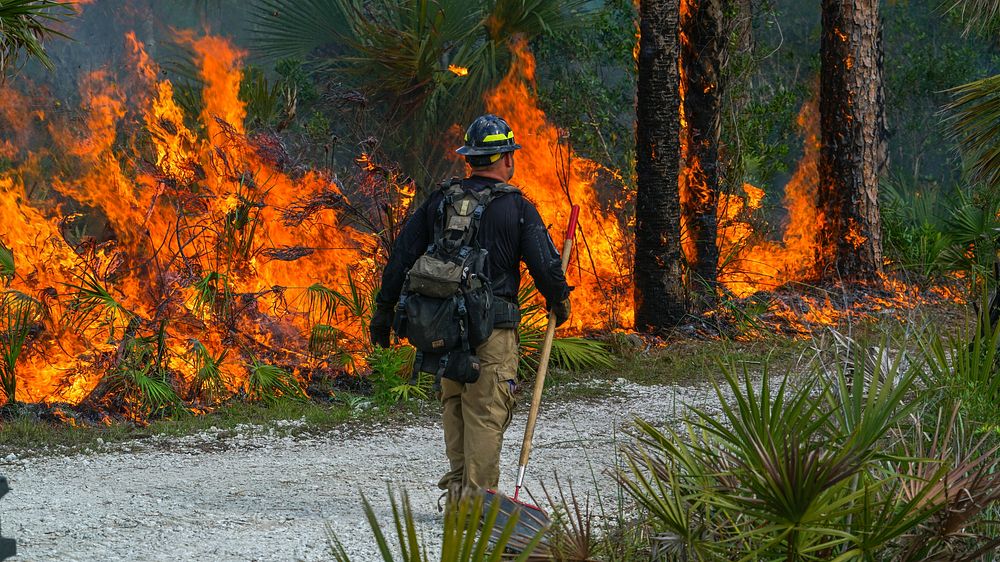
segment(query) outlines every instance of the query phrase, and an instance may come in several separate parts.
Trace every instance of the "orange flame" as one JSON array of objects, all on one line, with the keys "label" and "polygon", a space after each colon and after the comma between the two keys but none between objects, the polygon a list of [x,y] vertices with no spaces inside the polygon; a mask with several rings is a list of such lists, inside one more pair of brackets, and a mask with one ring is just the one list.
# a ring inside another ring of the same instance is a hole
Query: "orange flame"
[{"label": "orange flame", "polygon": [[[170,81],[158,79],[159,71],[133,33],[126,37],[132,68],[123,78],[101,70],[80,79],[82,120],[50,119],[24,112],[25,98],[15,93],[0,96],[1,146],[5,155],[18,157],[17,166],[0,174],[0,239],[14,252],[19,269],[9,287],[41,302],[43,330],[29,345],[18,366],[17,400],[79,403],[87,397],[121,354],[119,343],[125,331],[156,332],[155,319],[167,318],[165,341],[168,366],[189,384],[196,374],[190,351],[195,338],[215,357],[236,349],[220,367],[230,392],[246,381],[247,353],[299,357],[298,363],[308,363],[307,338],[310,307],[306,289],[318,282],[339,290],[351,272],[357,282],[369,282],[374,274],[375,237],[338,224],[333,204],[322,202],[343,200],[337,183],[320,172],[288,173],[277,157],[244,135],[245,106],[238,98],[243,53],[224,39],[180,32],[178,40],[191,47],[203,83],[201,121],[207,140],[187,127]],[[322,318],[348,340],[359,341],[363,334],[359,321],[333,310]],[[79,322],[82,294],[91,288],[107,292],[87,322]],[[48,136],[52,148],[26,149],[36,137]],[[52,189],[65,201],[55,204],[43,194]],[[93,210],[71,215],[62,211],[63,206]],[[225,307],[241,307],[239,316],[227,313]],[[144,132],[134,134],[136,121],[144,124]]]},{"label": "orange flame", "polygon": [[633,322],[630,249],[618,216],[605,208],[598,196],[595,183],[600,167],[592,161],[579,157],[566,147],[557,128],[548,122],[545,114],[538,106],[534,88],[535,60],[523,40],[510,45],[514,58],[509,72],[501,84],[485,97],[488,110],[505,118],[516,133],[516,139],[523,148],[517,155],[514,181],[536,205],[555,239],[563,236],[572,204],[581,206],[575,257],[567,278],[576,288],[573,294],[573,327],[579,330],[604,328],[610,326],[631,326]]}]

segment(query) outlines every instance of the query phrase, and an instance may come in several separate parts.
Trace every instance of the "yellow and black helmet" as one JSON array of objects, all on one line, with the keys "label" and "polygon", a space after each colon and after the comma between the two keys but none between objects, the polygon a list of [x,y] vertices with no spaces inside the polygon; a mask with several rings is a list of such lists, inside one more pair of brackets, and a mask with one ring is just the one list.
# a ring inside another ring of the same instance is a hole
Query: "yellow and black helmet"
[{"label": "yellow and black helmet", "polygon": [[491,162],[497,161],[498,157],[482,159],[474,157],[489,156],[494,156],[520,149],[521,145],[515,144],[513,131],[504,119],[492,114],[487,114],[479,117],[469,126],[465,135],[465,144],[455,151],[471,160]]}]

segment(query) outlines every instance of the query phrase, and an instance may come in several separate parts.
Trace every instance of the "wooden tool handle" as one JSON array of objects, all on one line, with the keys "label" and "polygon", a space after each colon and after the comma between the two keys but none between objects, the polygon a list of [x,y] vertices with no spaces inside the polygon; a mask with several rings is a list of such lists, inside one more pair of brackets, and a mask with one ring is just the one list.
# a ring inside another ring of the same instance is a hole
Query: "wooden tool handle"
[{"label": "wooden tool handle", "polygon": [[[527,464],[531,449],[531,445],[538,414],[553,341],[556,328],[556,318],[554,311],[549,313],[546,334],[544,339],[538,366],[531,405],[523,439],[519,463],[519,472],[515,500],[523,481],[524,470]],[[562,253],[562,270],[565,275],[570,259],[580,206],[573,205]]]}]

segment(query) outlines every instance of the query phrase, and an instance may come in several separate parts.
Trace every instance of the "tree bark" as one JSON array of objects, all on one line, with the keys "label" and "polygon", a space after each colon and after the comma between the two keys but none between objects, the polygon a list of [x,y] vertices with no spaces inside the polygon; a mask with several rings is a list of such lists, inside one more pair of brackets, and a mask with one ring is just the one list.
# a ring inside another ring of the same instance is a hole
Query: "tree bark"
[{"label": "tree bark", "polygon": [[687,236],[691,237],[694,255],[688,255],[692,291],[699,295],[701,306],[712,305],[716,293],[719,250],[717,243],[718,224],[717,215],[720,174],[719,169],[719,147],[721,128],[722,83],[720,79],[726,40],[723,24],[723,0],[681,0],[684,4],[681,13],[681,58],[686,126],[682,133],[685,137],[682,146],[686,147],[685,177],[682,183],[686,189],[684,210]]},{"label": "tree bark", "polygon": [[636,329],[646,331],[657,331],[676,325],[685,316],[687,299],[684,287],[681,257],[680,230],[681,212],[678,186],[680,125],[679,118],[679,0],[642,0],[640,4],[640,36],[638,56],[637,121],[637,156],[636,239],[634,272]]},{"label": "tree bark", "polygon": [[824,276],[854,281],[876,280],[882,269],[882,254],[878,196],[878,179],[887,159],[884,111],[882,29],[877,0],[822,0],[822,17],[820,103],[821,137],[818,202],[824,221],[821,227],[824,247],[832,249],[832,263],[824,264]]}]

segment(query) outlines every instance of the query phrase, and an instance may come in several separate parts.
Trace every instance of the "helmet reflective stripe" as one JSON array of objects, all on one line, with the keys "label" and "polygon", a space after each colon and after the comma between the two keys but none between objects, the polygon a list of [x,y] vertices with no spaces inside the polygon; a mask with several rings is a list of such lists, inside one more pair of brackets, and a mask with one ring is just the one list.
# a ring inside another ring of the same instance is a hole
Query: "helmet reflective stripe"
[{"label": "helmet reflective stripe", "polygon": [[514,140],[514,134],[508,123],[497,115],[487,114],[479,117],[469,126],[465,134],[464,145],[455,151],[466,157],[477,156],[492,156],[499,153],[512,152],[521,148]]},{"label": "helmet reflective stripe", "polygon": [[505,135],[501,133],[488,135],[483,138],[481,142],[485,143],[492,142],[508,140],[513,140],[514,136],[513,130],[509,132],[509,133]]},{"label": "helmet reflective stripe", "polygon": [[490,157],[490,162],[493,163],[499,160],[503,154],[504,153],[498,153],[491,156]]}]

